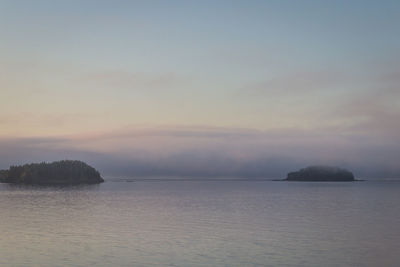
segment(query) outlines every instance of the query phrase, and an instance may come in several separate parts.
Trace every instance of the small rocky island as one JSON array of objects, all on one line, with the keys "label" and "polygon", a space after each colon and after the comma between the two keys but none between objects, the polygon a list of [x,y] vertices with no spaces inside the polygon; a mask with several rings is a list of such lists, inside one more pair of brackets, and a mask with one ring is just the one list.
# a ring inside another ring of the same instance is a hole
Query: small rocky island
[{"label": "small rocky island", "polygon": [[43,185],[65,185],[88,184],[96,184],[104,182],[98,171],[84,162],[75,160],[63,160],[50,163],[43,162],[41,163],[35,163],[18,166],[12,166],[7,170],[0,170],[0,182],[5,183]]},{"label": "small rocky island", "polygon": [[348,171],[348,170],[336,167],[326,166],[312,166],[305,168],[298,170],[300,171],[292,172],[288,173],[287,177],[287,181],[327,181],[345,182],[350,181],[356,181],[352,172]]}]

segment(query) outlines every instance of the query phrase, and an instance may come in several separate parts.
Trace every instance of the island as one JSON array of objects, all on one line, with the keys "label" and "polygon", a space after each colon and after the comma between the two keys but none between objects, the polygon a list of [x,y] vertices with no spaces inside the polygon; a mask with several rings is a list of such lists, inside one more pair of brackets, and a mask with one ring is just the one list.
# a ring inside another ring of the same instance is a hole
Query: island
[{"label": "island", "polygon": [[81,161],[75,160],[64,160],[60,161],[57,161],[50,163],[45,162],[28,164],[17,166],[12,166],[7,170],[0,170],[0,182],[4,183],[42,185],[65,185],[88,184],[96,184],[104,182],[104,180],[96,169]]},{"label": "island", "polygon": [[330,182],[341,182],[356,181],[352,172],[348,171],[348,170],[337,167],[325,166],[310,166],[297,171],[288,173],[286,181],[312,181],[325,182],[323,181]]}]

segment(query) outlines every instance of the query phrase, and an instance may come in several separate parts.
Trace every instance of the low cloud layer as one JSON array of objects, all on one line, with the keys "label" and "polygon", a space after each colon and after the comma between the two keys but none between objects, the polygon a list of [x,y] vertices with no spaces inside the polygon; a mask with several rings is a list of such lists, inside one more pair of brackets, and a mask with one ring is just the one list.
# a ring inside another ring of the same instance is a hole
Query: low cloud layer
[{"label": "low cloud layer", "polygon": [[282,178],[290,171],[309,165],[319,164],[340,166],[348,168],[361,178],[400,178],[400,168],[398,162],[400,155],[399,139],[393,136],[382,139],[375,134],[341,134],[324,130],[302,131],[291,129],[284,129],[265,131],[246,129],[215,127],[163,127],[133,128],[112,132],[48,138],[4,138],[0,140],[0,167],[5,168],[12,164],[63,159],[81,159],[95,166],[107,177],[181,176],[190,177],[235,177]]}]

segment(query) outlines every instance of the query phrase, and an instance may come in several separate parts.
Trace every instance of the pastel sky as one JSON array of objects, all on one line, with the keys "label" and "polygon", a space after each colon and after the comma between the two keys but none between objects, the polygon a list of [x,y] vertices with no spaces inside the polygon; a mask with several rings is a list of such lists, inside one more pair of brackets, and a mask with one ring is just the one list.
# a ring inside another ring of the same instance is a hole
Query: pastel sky
[{"label": "pastel sky", "polygon": [[10,164],[68,158],[79,158],[87,161],[108,175],[156,175],[281,176],[292,169],[311,164],[340,164],[365,177],[400,178],[400,1],[394,1],[187,1],[111,1],[95,0],[41,1],[0,0],[0,168]]}]

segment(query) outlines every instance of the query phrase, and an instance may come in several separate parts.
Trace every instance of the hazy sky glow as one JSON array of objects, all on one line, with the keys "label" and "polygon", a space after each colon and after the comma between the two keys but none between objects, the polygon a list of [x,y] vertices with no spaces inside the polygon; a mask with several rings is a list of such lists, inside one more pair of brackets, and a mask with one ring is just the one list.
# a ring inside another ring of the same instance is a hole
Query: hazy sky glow
[{"label": "hazy sky glow", "polygon": [[359,176],[400,178],[400,1],[253,1],[0,1],[0,168],[14,163],[71,158],[84,159],[109,175],[172,175],[279,176],[294,168],[310,164],[339,164],[354,170]]}]

